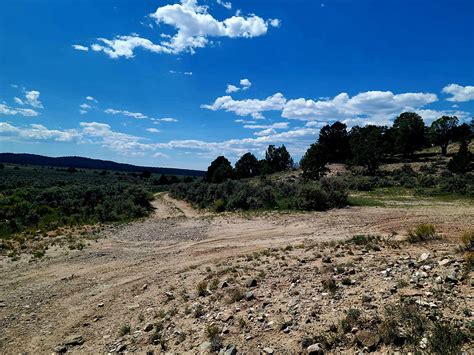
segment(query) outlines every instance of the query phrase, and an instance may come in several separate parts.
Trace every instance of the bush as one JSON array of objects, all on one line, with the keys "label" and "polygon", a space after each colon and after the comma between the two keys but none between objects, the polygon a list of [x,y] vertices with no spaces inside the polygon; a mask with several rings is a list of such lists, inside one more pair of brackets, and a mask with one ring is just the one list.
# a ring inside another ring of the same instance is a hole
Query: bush
[{"label": "bush", "polygon": [[410,231],[408,236],[407,239],[408,242],[413,243],[421,242],[436,239],[437,237],[435,227],[431,224],[422,224],[418,226],[414,229],[415,230]]},{"label": "bush", "polygon": [[429,340],[429,347],[430,353],[435,354],[460,354],[462,345],[466,340],[466,336],[460,331],[458,327],[453,325],[449,323],[444,323],[439,321],[435,322]]}]

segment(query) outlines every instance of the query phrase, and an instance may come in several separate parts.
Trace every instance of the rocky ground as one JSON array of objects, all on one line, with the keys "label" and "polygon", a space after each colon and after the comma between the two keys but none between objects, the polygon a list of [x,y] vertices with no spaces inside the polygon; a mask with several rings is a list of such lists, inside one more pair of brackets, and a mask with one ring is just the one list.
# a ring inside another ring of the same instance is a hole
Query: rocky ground
[{"label": "rocky ground", "polygon": [[[462,231],[474,228],[474,207],[449,204],[404,208],[358,207],[318,213],[237,215],[233,214],[216,215],[199,213],[183,203],[164,196],[155,202],[157,210],[151,218],[126,225],[103,229],[98,238],[82,250],[71,250],[58,246],[49,248],[42,259],[23,256],[15,262],[5,256],[0,261],[0,353],[120,353],[125,352],[154,353],[195,353],[218,352],[227,354],[246,353],[301,353],[410,352],[443,353],[460,348],[468,353],[473,353],[474,308],[472,274],[467,268],[457,239]],[[422,223],[433,223],[442,239],[412,244],[403,241],[408,231]]]}]

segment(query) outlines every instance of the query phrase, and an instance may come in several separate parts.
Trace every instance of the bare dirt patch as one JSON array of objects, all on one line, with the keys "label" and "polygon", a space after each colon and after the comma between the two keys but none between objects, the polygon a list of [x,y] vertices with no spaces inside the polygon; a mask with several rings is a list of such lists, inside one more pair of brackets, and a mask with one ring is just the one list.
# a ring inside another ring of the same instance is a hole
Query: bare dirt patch
[{"label": "bare dirt patch", "polygon": [[[410,269],[407,262],[417,259],[422,252],[430,252],[433,265],[427,280],[420,279],[424,296],[416,296],[426,302],[433,302],[431,286],[435,278],[452,269],[436,266],[446,255],[450,260],[449,268],[461,264],[461,256],[453,253],[454,241],[462,231],[474,227],[474,207],[447,204],[425,207],[398,208],[358,207],[318,213],[268,213],[251,215],[235,214],[214,215],[197,212],[187,205],[165,195],[155,201],[156,213],[149,218],[104,231],[99,239],[81,251],[57,248],[48,250],[44,259],[38,261],[25,256],[14,263],[5,258],[0,262],[0,348],[2,353],[47,353],[65,351],[95,353],[131,351],[159,351],[166,349],[198,353],[205,350],[210,335],[206,327],[215,325],[224,345],[235,345],[238,351],[257,352],[267,347],[278,353],[302,351],[303,337],[325,334],[330,322],[344,318],[348,309],[353,306],[365,310],[360,295],[369,293],[376,308],[367,309],[366,317],[380,313],[384,304],[399,299],[398,291],[392,294],[389,287],[400,278],[411,278],[418,269]],[[395,249],[383,246],[380,251],[366,250],[362,247],[352,247],[353,256],[346,247],[316,246],[318,242],[339,241],[355,234],[405,235],[406,231],[421,223],[432,223],[446,239],[440,242]],[[452,319],[460,319],[461,309],[472,309],[472,290],[469,282],[465,279],[454,284],[447,297],[454,299],[449,314]],[[342,285],[343,274],[333,274],[338,264],[354,263],[355,274],[346,274],[355,284]],[[327,294],[321,282],[328,274],[335,277],[338,296],[333,298]],[[206,281],[206,296],[198,297],[196,288],[200,281]],[[342,349],[360,349],[356,339],[349,339]],[[234,299],[244,298],[228,304],[229,289],[236,289]],[[257,286],[249,289],[246,285],[248,278],[256,278]],[[382,276],[381,272],[392,267],[394,275]],[[322,256],[330,256],[331,263],[323,262]],[[418,290],[418,282],[407,288]],[[229,287],[220,288],[225,280]],[[301,246],[286,249],[286,245]]]}]

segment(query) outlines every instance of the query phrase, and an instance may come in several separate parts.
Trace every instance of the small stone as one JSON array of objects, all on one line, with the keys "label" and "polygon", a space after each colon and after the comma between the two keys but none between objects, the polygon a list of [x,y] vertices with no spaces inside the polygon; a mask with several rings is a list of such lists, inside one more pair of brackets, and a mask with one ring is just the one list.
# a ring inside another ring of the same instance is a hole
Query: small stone
[{"label": "small stone", "polygon": [[367,348],[372,351],[375,350],[380,341],[380,337],[376,334],[368,331],[360,330],[355,335],[357,340],[359,344]]},{"label": "small stone", "polygon": [[233,313],[231,311],[227,311],[222,314],[222,320],[223,322],[227,322],[233,318]]},{"label": "small stone", "polygon": [[237,353],[237,351],[235,347],[233,346],[229,346],[223,353],[223,355],[236,355]]},{"label": "small stone", "polygon": [[64,345],[67,346],[73,346],[80,345],[84,343],[84,340],[82,336],[78,334],[74,334],[72,335],[67,337],[64,341]]},{"label": "small stone", "polygon": [[145,283],[142,287],[142,290],[146,290],[148,287],[147,283],[146,285]]},{"label": "small stone", "polygon": [[155,326],[151,323],[147,323],[144,327],[143,329],[146,333],[147,332],[151,331],[154,327]]},{"label": "small stone", "polygon": [[419,344],[419,347],[422,349],[426,349],[428,346],[428,339],[426,338],[422,338]]},{"label": "small stone", "polygon": [[427,253],[422,253],[418,259],[418,262],[422,262],[425,261],[430,258],[430,253],[426,252]]},{"label": "small stone", "polygon": [[321,345],[320,343],[316,343],[311,345],[307,348],[308,355],[320,355],[324,354],[324,352],[321,347]]},{"label": "small stone", "polygon": [[325,256],[322,258],[322,262],[325,263],[331,263],[331,258],[329,256]]},{"label": "small stone", "polygon": [[269,347],[265,347],[264,349],[263,347],[263,352],[267,354],[273,354],[274,352],[274,350],[273,349]]},{"label": "small stone", "polygon": [[65,346],[61,345],[54,347],[54,352],[58,354],[66,353],[67,352],[67,348]]},{"label": "small stone", "polygon": [[210,342],[206,341],[199,345],[199,350],[202,352],[211,352],[212,350],[212,344]]},{"label": "small stone", "polygon": [[441,266],[445,266],[451,263],[451,260],[446,258],[447,259],[444,259],[440,261],[438,261],[438,265]]},{"label": "small stone", "polygon": [[96,306],[100,308],[104,307],[104,303],[100,303]]},{"label": "small stone", "polygon": [[249,291],[250,292],[246,292],[245,295],[245,299],[248,301],[250,301],[254,299],[255,297],[253,292]]},{"label": "small stone", "polygon": [[220,288],[225,288],[229,286],[227,282],[225,281],[223,281],[220,286]]},{"label": "small stone", "polygon": [[246,283],[246,284],[248,288],[255,287],[257,286],[257,281],[254,279],[248,279]]}]

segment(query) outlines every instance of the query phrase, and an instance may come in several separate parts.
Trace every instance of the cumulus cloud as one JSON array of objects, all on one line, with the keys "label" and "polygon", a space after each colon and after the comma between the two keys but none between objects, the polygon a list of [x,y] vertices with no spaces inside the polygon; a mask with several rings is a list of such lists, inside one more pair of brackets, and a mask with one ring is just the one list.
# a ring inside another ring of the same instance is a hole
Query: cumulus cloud
[{"label": "cumulus cloud", "polygon": [[244,128],[251,129],[270,129],[268,128],[275,129],[287,129],[289,125],[289,122],[279,122],[271,124],[267,125],[263,125],[249,124],[243,126]]},{"label": "cumulus cloud", "polygon": [[32,109],[18,108],[14,108],[10,107],[5,104],[0,104],[0,114],[7,115],[19,115],[27,117],[35,117],[39,115],[40,114],[36,111]]},{"label": "cumulus cloud", "polygon": [[115,115],[119,114],[137,119],[145,119],[150,118],[146,115],[138,112],[132,112],[124,110],[118,110],[109,108],[104,111],[105,113]]},{"label": "cumulus cloud", "polygon": [[287,101],[282,113],[283,117],[291,119],[312,120],[318,119],[341,120],[359,117],[371,119],[380,119],[395,115],[403,111],[408,111],[416,109],[437,101],[437,95],[429,93],[412,93],[394,94],[389,91],[367,91],[351,97],[346,93],[342,93],[331,99],[314,101],[315,100],[301,98]]},{"label": "cumulus cloud", "polygon": [[225,92],[229,94],[232,93],[236,92],[240,90],[238,87],[231,84],[229,84],[228,83],[227,88]]},{"label": "cumulus cloud", "polygon": [[279,111],[284,108],[286,101],[282,93],[277,93],[271,96],[270,96],[263,100],[255,99],[235,100],[230,96],[223,96],[216,99],[213,104],[208,105],[206,104],[200,107],[215,111],[220,110],[224,110],[228,112],[233,112],[240,116],[250,116],[256,119],[264,119],[262,112],[269,111]]},{"label": "cumulus cloud", "polygon": [[125,57],[131,59],[134,55],[134,50],[140,48],[155,53],[177,54],[185,52],[195,53],[195,49],[204,47],[213,42],[209,38],[227,37],[232,38],[249,38],[266,35],[269,26],[275,27],[280,24],[277,19],[267,20],[253,14],[245,17],[238,14],[220,21],[212,16],[208,11],[208,7],[199,5],[196,0],[181,0],[181,3],[171,4],[160,7],[149,16],[159,25],[163,24],[173,27],[177,33],[171,36],[164,33],[163,40],[158,44],[134,34],[117,36],[112,39],[98,38],[98,42],[91,45],[93,51],[101,51],[113,58]]},{"label": "cumulus cloud", "polygon": [[82,110],[87,110],[93,107],[91,107],[91,106],[85,103],[84,103],[80,105],[80,108],[84,109]]},{"label": "cumulus cloud", "polygon": [[43,108],[43,106],[40,100],[39,101],[40,92],[35,90],[30,90],[32,91],[25,91],[25,98],[23,99],[16,97],[14,97],[15,104],[16,103],[20,105],[28,105],[35,108]]},{"label": "cumulus cloud", "polygon": [[95,103],[98,103],[98,100],[91,96],[86,96],[86,100],[91,101]]},{"label": "cumulus cloud", "polygon": [[82,51],[89,51],[89,48],[85,46],[76,44],[73,44],[72,47],[77,50]]},{"label": "cumulus cloud", "polygon": [[252,83],[248,79],[244,78],[246,79],[241,79],[240,82],[241,87],[242,85],[242,90],[245,90],[251,87]]},{"label": "cumulus cloud", "polygon": [[442,92],[451,95],[451,97],[447,98],[447,101],[456,102],[465,102],[469,101],[474,100],[474,86],[461,86],[457,84],[449,84],[442,89]]}]

